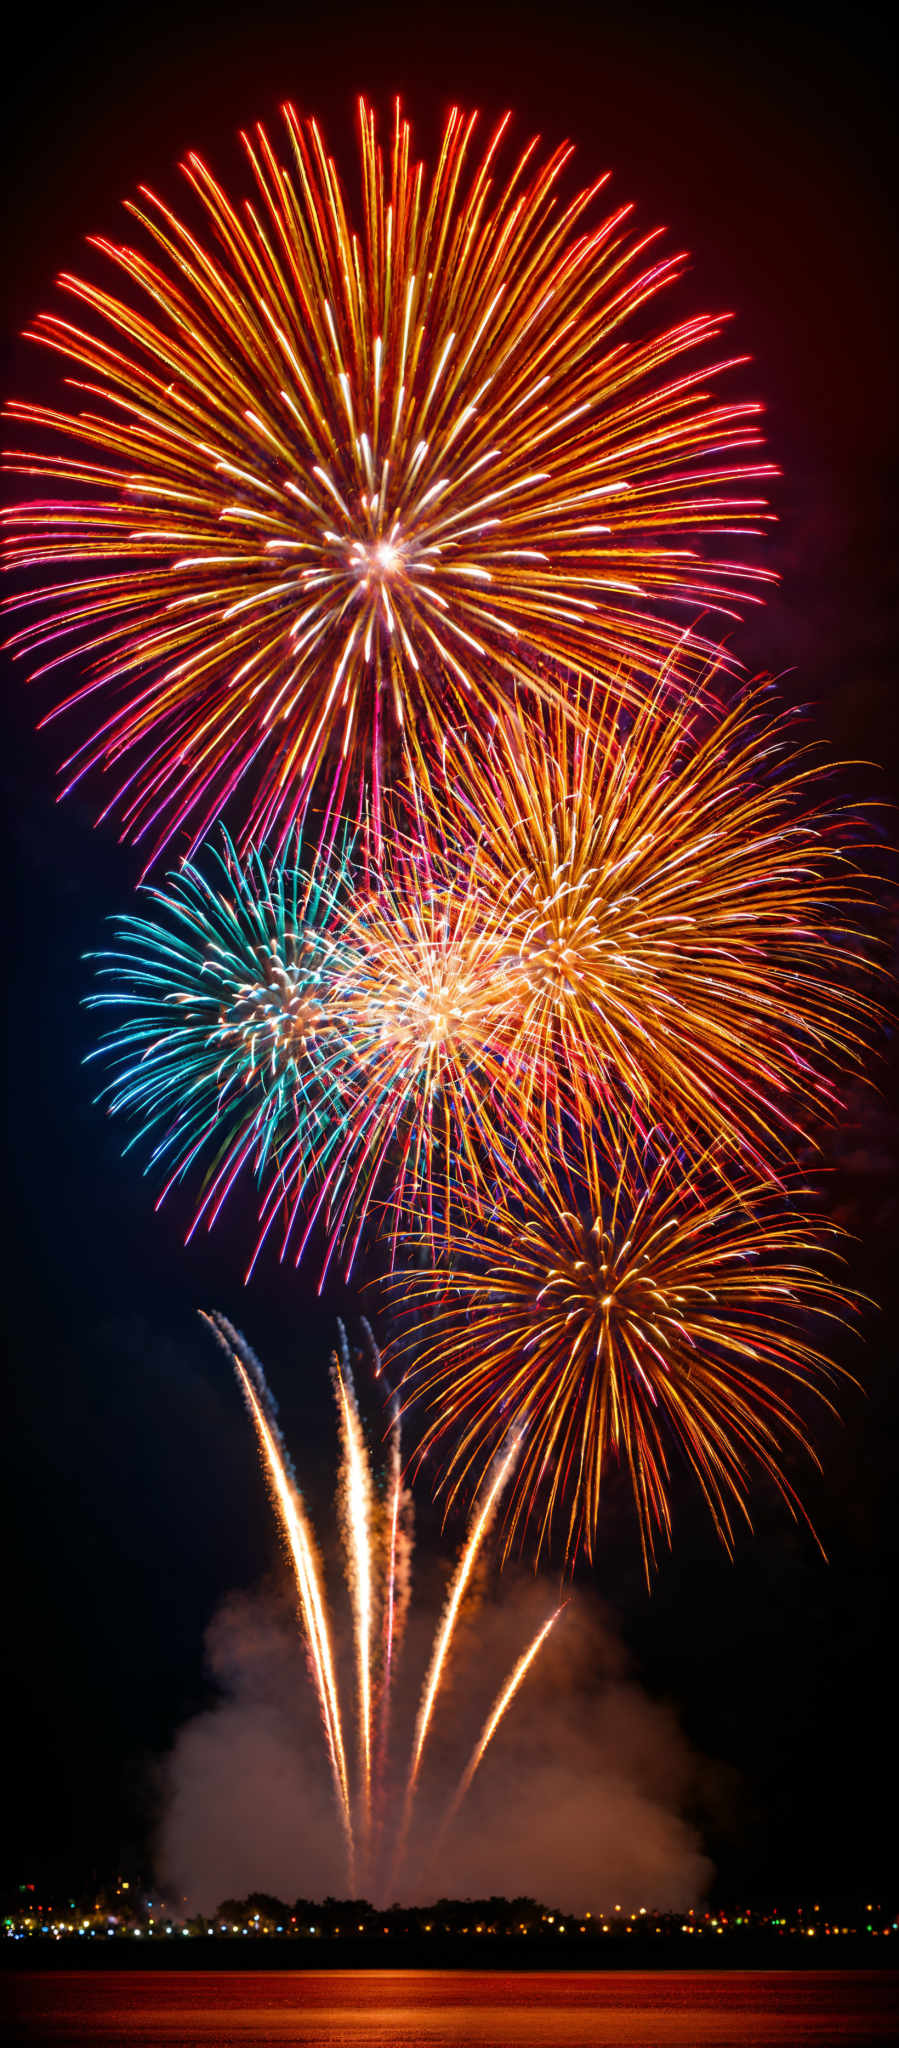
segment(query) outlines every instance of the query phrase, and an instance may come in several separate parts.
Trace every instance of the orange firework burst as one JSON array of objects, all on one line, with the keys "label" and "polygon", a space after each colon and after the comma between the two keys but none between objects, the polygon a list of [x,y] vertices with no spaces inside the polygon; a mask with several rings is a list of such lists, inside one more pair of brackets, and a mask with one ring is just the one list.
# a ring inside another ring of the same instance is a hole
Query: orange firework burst
[{"label": "orange firework burst", "polygon": [[416,1257],[396,1280],[397,1292],[415,1327],[407,1385],[432,1411],[420,1448],[449,1436],[445,1481],[450,1501],[487,1471],[512,1425],[521,1433],[522,1448],[506,1513],[506,1548],[534,1521],[538,1554],[559,1515],[565,1519],[566,1557],[593,1552],[603,1477],[611,1460],[625,1469],[632,1488],[647,1575],[655,1561],[657,1538],[670,1541],[672,1460],[687,1464],[700,1484],[723,1543],[732,1546],[734,1508],[748,1519],[749,1472],[754,1465],[772,1480],[794,1515],[803,1510],[781,1462],[788,1447],[809,1449],[799,1402],[805,1391],[819,1394],[837,1372],[805,1332],[809,1315],[840,1320],[853,1300],[820,1266],[837,1233],[789,1207],[765,1185],[745,1185],[738,1194],[670,1152],[647,1162],[624,1145],[624,1163],[615,1171],[578,1146],[560,1143],[509,1160],[490,1214],[458,1220],[448,1270]]},{"label": "orange firework burst", "polygon": [[720,1141],[764,1170],[838,1099],[837,1084],[868,1052],[879,1011],[867,988],[876,972],[859,917],[872,892],[851,851],[864,835],[857,816],[827,798],[824,768],[790,739],[791,714],[759,683],[724,710],[705,679],[672,699],[664,666],[637,707],[618,692],[582,686],[570,720],[547,706],[499,723],[475,774],[457,774],[456,795],[485,925],[503,932],[507,1081],[518,1100],[518,1120],[540,1119],[552,1100],[575,1101],[585,1130],[634,1107],[646,1130],[659,1121],[702,1145]]},{"label": "orange firework burst", "polygon": [[552,693],[554,665],[573,663],[594,676],[625,660],[637,668],[674,645],[699,612],[734,613],[762,572],[697,552],[698,537],[759,530],[757,405],[712,399],[705,388],[728,363],[708,358],[723,319],[697,315],[646,338],[628,338],[633,320],[684,265],[629,228],[626,205],[603,218],[594,204],[605,179],[564,198],[567,146],[542,157],[534,139],[501,171],[507,121],[476,155],[473,117],[450,114],[432,177],[412,161],[410,129],[398,112],[386,161],[367,106],[361,105],[363,207],[357,228],[317,127],[287,108],[281,149],[260,128],[244,139],[257,195],[235,206],[196,154],[183,166],[199,213],[190,227],[146,187],[128,208],[139,227],[137,247],[94,238],[111,282],[61,277],[77,317],[40,316],[33,335],[66,363],[72,409],[14,404],[31,445],[10,455],[13,470],[50,485],[8,514],[11,564],[42,574],[16,645],[38,675],[76,662],[74,705],[100,692],[101,724],[65,765],[68,784],[101,767],[114,785],[105,808],[153,854],[177,832],[196,844],[240,784],[249,837],[287,831],[326,768],[334,806],[355,780],[369,783],[378,817],[382,778],[399,750],[416,775],[454,717],[488,719],[518,683]]},{"label": "orange firework burst", "polygon": [[[297,1119],[296,1132],[283,1145],[262,1206],[262,1237],[277,1218],[285,1225],[285,1242],[298,1230],[300,1256],[315,1217],[325,1214],[331,1255],[339,1242],[349,1271],[373,1199],[390,1212],[389,1237],[414,1213],[423,1220],[431,1241],[448,1223],[454,1187],[478,1185],[493,1142],[497,1095],[512,1101],[504,1065],[508,1027],[504,937],[497,922],[484,917],[473,872],[462,870],[458,848],[448,850],[434,834],[399,832],[390,807],[392,829],[365,863],[357,895],[346,905],[341,932],[346,967],[337,984],[344,1043],[339,1110],[310,1143],[308,1120]],[[320,1191],[313,1205],[309,1190],[317,1182]]]}]

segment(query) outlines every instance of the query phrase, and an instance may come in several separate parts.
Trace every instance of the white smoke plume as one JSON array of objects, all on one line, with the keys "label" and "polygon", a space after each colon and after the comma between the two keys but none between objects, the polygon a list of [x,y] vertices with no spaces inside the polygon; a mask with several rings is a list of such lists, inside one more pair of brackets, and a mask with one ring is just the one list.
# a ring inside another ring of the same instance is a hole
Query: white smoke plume
[{"label": "white smoke plume", "polygon": [[[442,1819],[493,1700],[524,1644],[558,1602],[558,1585],[505,1573],[494,1594],[484,1592],[462,1626],[429,1741],[404,1868],[392,1873],[387,1853],[369,1887],[378,1905],[394,1897],[422,1904],[439,1896],[531,1895],[568,1911],[684,1908],[700,1898],[712,1872],[694,1828],[683,1816],[700,1792],[706,1767],[692,1754],[671,1710],[652,1701],[631,1675],[613,1625],[589,1595],[575,1592],[506,1718],[435,1861],[431,1855]],[[212,1912],[221,1899],[263,1890],[288,1900],[347,1894],[343,1847],[317,1713],[296,1622],[284,1595],[266,1590],[227,1598],[209,1626],[206,1655],[219,1698],[181,1729],[163,1769],[163,1813],[156,1846],[159,1877],[190,1911]],[[425,1596],[416,1588],[394,1701],[391,1748],[396,1762],[385,1808],[398,1819],[417,1703],[442,1593],[436,1580]],[[341,1670],[343,1700],[352,1698],[352,1658],[347,1644]],[[344,1729],[352,1749],[353,1721],[347,1714]]]}]

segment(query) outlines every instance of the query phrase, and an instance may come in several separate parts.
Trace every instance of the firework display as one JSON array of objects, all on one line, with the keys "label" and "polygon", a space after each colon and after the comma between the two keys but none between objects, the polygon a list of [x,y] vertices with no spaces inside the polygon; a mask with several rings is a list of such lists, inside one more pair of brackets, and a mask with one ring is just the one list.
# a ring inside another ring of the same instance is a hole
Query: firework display
[{"label": "firework display", "polygon": [[19,598],[27,619],[11,643],[37,676],[72,668],[74,685],[58,709],[98,704],[98,724],[64,764],[65,787],[102,768],[109,788],[103,808],[152,858],[170,840],[195,847],[235,793],[250,840],[271,841],[303,815],[313,789],[327,811],[368,791],[378,819],[382,784],[397,759],[428,784],[450,723],[491,720],[517,684],[564,699],[566,666],[601,675],[677,648],[683,663],[710,644],[693,625],[751,600],[767,572],[701,550],[703,536],[757,533],[764,521],[756,405],[708,395],[728,361],[713,354],[723,319],[694,314],[647,335],[644,310],[681,274],[684,259],[632,229],[628,205],[604,215],[596,203],[606,180],[566,193],[567,146],[543,154],[536,139],[512,153],[504,120],[478,153],[474,117],[450,113],[432,176],[413,158],[411,132],[398,107],[386,155],[367,105],[360,106],[363,205],[357,222],[317,125],[285,107],[283,137],[244,136],[256,196],[235,203],[196,154],[183,165],[193,204],[189,221],[145,187],[130,205],[135,244],[93,238],[102,278],[61,277],[71,315],[42,314],[32,336],[63,361],[69,406],[13,404],[27,443],[7,456],[31,494],[6,515],[10,565],[38,578]]},{"label": "firework display", "polygon": [[505,1096],[508,1034],[505,936],[500,921],[484,913],[474,871],[464,871],[456,849],[419,830],[412,835],[393,833],[367,862],[355,899],[347,908],[344,943],[351,970],[342,987],[348,1041],[342,1079],[345,1114],[341,1131],[317,1151],[312,1170],[322,1190],[310,1204],[304,1133],[285,1149],[262,1206],[263,1236],[274,1214],[286,1215],[284,1241],[301,1257],[313,1221],[324,1212],[328,1241],[327,1264],[338,1246],[345,1270],[351,1272],[364,1226],[374,1209],[383,1242],[392,1248],[401,1225],[417,1215],[432,1242],[449,1229],[452,1205],[463,1185],[476,1190],[493,1135],[497,1092]]},{"label": "firework display", "polygon": [[537,1553],[561,1519],[566,1557],[594,1550],[603,1476],[611,1459],[628,1474],[647,1573],[655,1561],[657,1537],[671,1538],[670,1487],[675,1463],[686,1464],[699,1482],[721,1539],[731,1547],[734,1510],[746,1517],[750,1470],[763,1469],[795,1515],[802,1510],[782,1463],[785,1449],[807,1444],[802,1395],[812,1391],[824,1400],[835,1373],[805,1325],[845,1318],[853,1300],[821,1263],[835,1236],[767,1185],[746,1184],[736,1193],[678,1154],[646,1158],[625,1143],[619,1160],[607,1166],[591,1148],[520,1149],[515,1166],[510,1161],[486,1219],[459,1223],[447,1270],[416,1260],[395,1277],[405,1313],[421,1323],[411,1384],[432,1410],[420,1447],[448,1438],[447,1482],[451,1494],[484,1478],[514,1419],[523,1443],[506,1512],[506,1550],[520,1528],[534,1525]]},{"label": "firework display", "polygon": [[99,956],[99,984],[87,1003],[116,1016],[94,1054],[113,1072],[100,1097],[137,1126],[129,1144],[150,1142],[147,1172],[165,1172],[160,1202],[175,1183],[192,1178],[200,1189],[188,1235],[204,1220],[211,1226],[241,1174],[258,1186],[259,1231],[254,1258],[273,1229],[298,1260],[319,1217],[325,1222],[326,1268],[337,1247],[349,1271],[374,1198],[392,1211],[391,1234],[416,1211],[425,1211],[432,1236],[447,1219],[461,1164],[474,1182],[480,1169],[475,1144],[490,1144],[490,1096],[502,1073],[504,943],[498,927],[483,917],[475,890],[434,844],[398,838],[376,858],[354,859],[350,844],[304,868],[299,842],[273,861],[254,851],[241,861],[228,837],[209,865],[188,862],[161,887],[144,889],[154,915],[117,919],[117,945]]},{"label": "firework display", "polygon": [[[96,241],[105,282],[63,277],[74,317],[41,316],[33,335],[67,366],[67,406],[13,405],[26,445],[9,458],[29,494],[6,515],[10,563],[30,580],[13,646],[37,676],[74,666],[64,709],[97,722],[66,763],[66,787],[100,770],[123,836],[181,863],[119,926],[90,1002],[115,1015],[100,1044],[108,1109],[128,1117],[163,1188],[192,1184],[194,1228],[250,1187],[254,1242],[300,1261],[315,1236],[334,1265],[384,1282],[404,1406],[423,1418],[418,1452],[440,1451],[442,1498],[472,1515],[422,1694],[395,1853],[405,1853],[422,1759],[472,1570],[497,1516],[504,1539],[593,1557],[610,1469],[630,1488],[647,1576],[672,1536],[677,1471],[698,1484],[728,1548],[760,1476],[802,1515],[792,1471],[837,1373],[827,1342],[855,1305],[830,1263],[836,1244],[803,1181],[846,1082],[862,1071],[880,1019],[864,857],[870,833],[770,682],[748,682],[722,636],[766,576],[743,556],[765,522],[756,406],[718,396],[720,318],[684,317],[658,328],[656,301],[683,265],[598,202],[603,183],[567,190],[568,149],[511,151],[505,120],[478,151],[474,117],[450,114],[432,174],[417,162],[398,106],[386,151],[361,105],[362,206],[357,220],[317,126],[285,107],[283,137],[244,136],[256,196],[238,207],[196,155],[187,160],[190,220],[142,188],[134,247]],[[335,1372],[342,1450],[340,1505],[356,1650],[359,1750],[354,1777],[343,1732],[320,1563],[258,1364],[218,1318],[248,1401],[292,1558],[348,1856],[365,1867],[379,1833],[393,1668],[406,1620],[409,1551],[397,1406],[390,1406],[388,1504],[377,1499],[345,1358]],[[485,1723],[457,1797],[462,1798],[546,1634],[523,1652]],[[222,811],[233,835],[202,845]]]},{"label": "firework display", "polygon": [[[244,1339],[221,1314],[205,1317],[232,1362],[257,1433],[261,1457],[291,1559],[309,1665],[320,1708],[336,1803],[344,1832],[349,1890],[385,1872],[391,1886],[405,1859],[424,1749],[455,1644],[457,1626],[518,1450],[516,1439],[507,1444],[475,1508],[449,1587],[422,1693],[396,1833],[385,1827],[383,1795],[393,1683],[411,1589],[411,1503],[403,1486],[399,1410],[393,1401],[390,1434],[391,1479],[385,1504],[376,1503],[371,1462],[366,1448],[345,1334],[332,1364],[342,1449],[339,1485],[340,1516],[353,1623],[357,1678],[355,1714],[359,1756],[358,1781],[354,1786],[335,1670],[336,1661],[322,1565],[309,1517],[283,1443],[263,1369]],[[501,1690],[441,1822],[440,1838],[451,1825],[502,1720],[562,1611],[561,1605],[547,1617]]]},{"label": "firework display", "polygon": [[257,1181],[259,1222],[255,1256],[271,1234],[298,1261],[320,1221],[327,1251],[351,1271],[367,1223],[393,1248],[400,1230],[422,1224],[432,1245],[451,1242],[453,1207],[488,1187],[493,1157],[510,1132],[576,1126],[586,1143],[615,1149],[622,1119],[719,1146],[721,1171],[733,1175],[742,1156],[774,1174],[837,1102],[836,1082],[867,1049],[878,1009],[864,987],[872,972],[858,921],[865,885],[850,856],[856,821],[815,791],[820,772],[790,743],[785,719],[760,687],[723,708],[706,683],[669,705],[664,668],[640,711],[624,710],[617,694],[585,692],[570,723],[560,712],[498,725],[473,781],[452,779],[440,826],[410,803],[373,850],[372,835],[304,871],[298,846],[275,861],[253,852],[242,863],[227,840],[209,878],[196,862],[148,893],[155,919],[122,919],[119,948],[101,956],[102,985],[90,1001],[117,1016],[98,1049],[115,1074],[103,1093],[152,1140],[150,1169],[169,1163],[167,1185],[206,1170],[193,1220],[213,1221],[242,1169]]},{"label": "firework display", "polygon": [[155,909],[154,919],[127,915],[117,920],[119,946],[99,956],[99,988],[86,999],[90,1006],[115,1009],[117,1025],[102,1037],[97,1054],[114,1065],[114,1079],[102,1090],[111,1110],[139,1118],[138,1136],[153,1141],[147,1170],[165,1167],[163,1194],[193,1169],[205,1177],[192,1229],[205,1214],[212,1221],[243,1169],[262,1176],[289,1140],[294,1160],[324,1146],[341,1108],[340,1077],[344,1048],[339,991],[347,972],[346,950],[340,939],[339,905],[348,880],[346,857],[303,870],[298,842],[289,861],[267,864],[254,852],[241,862],[226,835],[209,872],[188,862],[164,887],[145,890]]},{"label": "firework display", "polygon": [[615,686],[572,693],[573,720],[547,709],[497,724],[477,777],[461,770],[452,778],[455,803],[467,832],[484,923],[503,932],[507,1067],[519,1095],[519,1121],[538,1121],[561,1091],[587,1131],[633,1107],[648,1130],[659,1121],[702,1145],[712,1140],[763,1165],[810,1136],[823,1115],[839,1105],[839,1086],[868,1053],[879,1006],[865,990],[876,976],[862,922],[869,886],[852,858],[852,845],[870,834],[846,805],[826,793],[833,773],[791,737],[795,720],[767,685],[756,685],[722,705],[711,674],[672,702],[664,665],[637,706]]}]

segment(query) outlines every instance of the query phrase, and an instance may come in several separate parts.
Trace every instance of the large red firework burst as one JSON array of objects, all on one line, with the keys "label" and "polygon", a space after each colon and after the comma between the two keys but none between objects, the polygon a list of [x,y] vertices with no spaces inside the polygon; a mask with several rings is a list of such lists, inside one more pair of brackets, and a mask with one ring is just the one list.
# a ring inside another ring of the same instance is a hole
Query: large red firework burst
[{"label": "large red firework burst", "polygon": [[728,363],[709,357],[723,319],[701,315],[647,334],[643,312],[684,263],[629,227],[629,206],[604,215],[595,202],[605,179],[566,197],[567,146],[542,155],[536,139],[508,157],[505,120],[477,154],[474,116],[450,113],[433,175],[412,160],[410,131],[398,108],[386,157],[366,105],[361,108],[363,205],[357,226],[317,126],[285,108],[285,137],[277,148],[261,128],[244,139],[257,193],[236,205],[195,154],[183,166],[198,216],[190,226],[146,187],[129,208],[140,230],[134,246],[96,239],[107,281],[61,277],[75,316],[40,315],[33,335],[66,364],[68,404],[12,406],[29,444],[9,458],[34,493],[8,515],[10,563],[40,574],[14,645],[36,675],[72,666],[77,685],[56,710],[97,698],[100,723],[65,764],[66,784],[102,768],[123,833],[155,854],[174,835],[194,846],[238,787],[248,836],[284,835],[317,789],[323,805],[370,794],[378,817],[382,781],[399,755],[421,777],[451,722],[489,719],[515,684],[555,693],[568,663],[593,676],[626,661],[632,674],[679,642],[701,612],[731,613],[762,573],[732,560],[704,559],[701,537],[759,528],[757,405],[715,399],[705,388]]}]

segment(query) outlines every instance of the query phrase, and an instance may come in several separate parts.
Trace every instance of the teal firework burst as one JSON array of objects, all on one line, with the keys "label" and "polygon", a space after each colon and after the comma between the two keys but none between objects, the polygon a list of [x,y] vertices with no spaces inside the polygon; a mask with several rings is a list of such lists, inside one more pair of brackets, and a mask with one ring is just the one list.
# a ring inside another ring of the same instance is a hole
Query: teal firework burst
[{"label": "teal firework burst", "polygon": [[288,1152],[292,1177],[302,1184],[313,1161],[327,1152],[342,1119],[341,1070],[346,1058],[340,992],[347,984],[349,962],[341,904],[350,889],[351,845],[304,870],[298,839],[273,863],[260,849],[241,858],[225,832],[220,849],[211,851],[209,872],[189,861],[146,895],[155,907],[153,918],[124,915],[116,919],[117,947],[98,955],[100,986],[85,999],[89,1007],[116,1011],[118,1020],[91,1055],[112,1068],[99,1099],[137,1124],[126,1149],[150,1141],[146,1171],[166,1170],[160,1199],[195,1170],[202,1176],[200,1197],[188,1236],[204,1217],[211,1226],[239,1175],[248,1172],[271,1192],[279,1181],[279,1160]]},{"label": "teal firework burst", "polygon": [[267,1239],[282,1237],[281,1254],[300,1260],[314,1230],[325,1236],[325,1272],[335,1254],[351,1270],[367,1224],[376,1214],[379,1242],[393,1250],[399,1225],[417,1217],[433,1241],[445,1223],[455,1182],[477,1183],[505,1075],[504,938],[496,921],[482,916],[474,877],[457,875],[441,841],[423,830],[374,845],[370,831],[346,836],[337,850],[304,869],[298,840],[273,862],[262,847],[240,856],[229,838],[202,866],[188,861],[159,888],[145,889],[154,915],[117,919],[117,947],[100,955],[100,984],[87,1003],[117,1013],[92,1057],[104,1060],[110,1075],[98,1099],[136,1125],[129,1145],[148,1144],[147,1172],[164,1171],[160,1203],[174,1185],[188,1178],[201,1182],[189,1237],[203,1219],[210,1228],[239,1177],[253,1178],[258,1204],[258,1235],[250,1270]]}]

